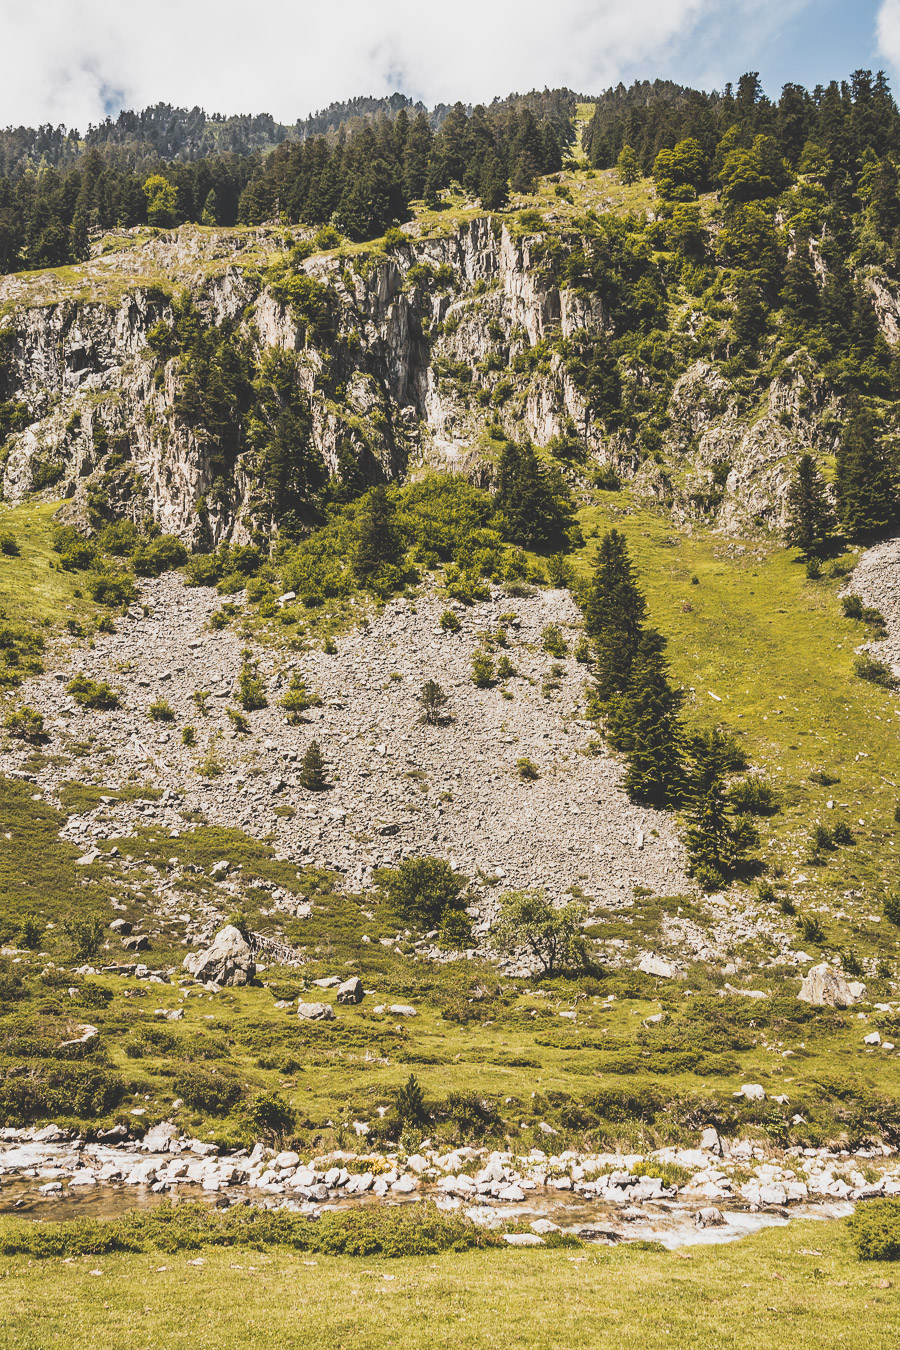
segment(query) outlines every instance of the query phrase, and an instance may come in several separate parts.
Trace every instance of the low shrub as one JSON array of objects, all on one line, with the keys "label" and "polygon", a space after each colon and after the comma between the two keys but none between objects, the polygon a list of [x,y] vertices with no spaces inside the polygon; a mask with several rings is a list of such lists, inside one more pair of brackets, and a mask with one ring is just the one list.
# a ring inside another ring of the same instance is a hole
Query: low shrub
[{"label": "low shrub", "polygon": [[177,537],[172,535],[161,535],[143,544],[133,552],[131,560],[135,573],[140,576],[157,577],[164,572],[183,565],[188,561],[188,551]]},{"label": "low shrub", "polygon": [[859,1260],[900,1260],[900,1199],[874,1199],[861,1203],[846,1223]]},{"label": "low shrub", "polygon": [[568,654],[568,645],[559,627],[553,623],[545,626],[542,632],[542,649],[560,660]]},{"label": "low shrub", "polygon": [[471,662],[471,672],[472,682],[479,688],[488,688],[494,683],[495,675],[493,659],[487,651],[479,650],[474,653]]},{"label": "low shrub", "polygon": [[854,673],[860,678],[889,690],[897,689],[898,682],[890,667],[886,664],[862,652],[854,661]]},{"label": "low shrub", "polygon": [[111,607],[119,607],[133,602],[138,594],[132,579],[126,572],[99,572],[88,581],[88,590],[94,602]]},{"label": "low shrub", "polygon": [[367,1207],[344,1213],[325,1213],[316,1219],[300,1214],[240,1205],[222,1211],[201,1202],[163,1203],[150,1209],[134,1211],[109,1221],[83,1218],[61,1222],[11,1224],[0,1232],[0,1255],[27,1255],[36,1259],[100,1255],[113,1252],[162,1252],[195,1251],[207,1246],[259,1249],[277,1246],[316,1254],[395,1257],[428,1255],[504,1246],[502,1237],[459,1214],[444,1214],[432,1202],[393,1207]]},{"label": "low shrub", "polygon": [[149,705],[148,714],[151,719],[156,722],[172,722],[175,718],[175,713],[168,701],[163,698],[159,698]]},{"label": "low shrub", "polygon": [[398,920],[426,929],[439,927],[446,922],[451,912],[464,910],[465,878],[453,870],[449,863],[438,858],[425,856],[403,860],[397,868],[379,868],[374,876],[384,900]]},{"label": "low shrub", "polygon": [[777,797],[771,785],[756,777],[751,777],[734,784],[729,793],[729,799],[734,810],[740,813],[758,815],[771,815],[778,811],[779,807]]},{"label": "low shrub", "polygon": [[39,744],[44,738],[44,722],[43,715],[26,704],[10,711],[4,719],[3,726],[10,736],[31,744]]},{"label": "low shrub", "polygon": [[80,707],[85,709],[101,711],[112,710],[120,707],[120,700],[115,690],[107,682],[97,682],[82,674],[78,674],[67,684],[66,689]]},{"label": "low shrub", "polygon": [[237,1076],[229,1072],[212,1070],[192,1065],[183,1067],[174,1080],[174,1090],[190,1108],[212,1114],[227,1114],[237,1103],[242,1095],[242,1085]]},{"label": "low shrub", "polygon": [[108,1068],[82,1063],[52,1062],[30,1070],[27,1076],[11,1076],[0,1080],[0,1118],[10,1125],[26,1125],[35,1121],[59,1118],[95,1119],[104,1116],[119,1105],[124,1094],[124,1084],[118,1074]]}]

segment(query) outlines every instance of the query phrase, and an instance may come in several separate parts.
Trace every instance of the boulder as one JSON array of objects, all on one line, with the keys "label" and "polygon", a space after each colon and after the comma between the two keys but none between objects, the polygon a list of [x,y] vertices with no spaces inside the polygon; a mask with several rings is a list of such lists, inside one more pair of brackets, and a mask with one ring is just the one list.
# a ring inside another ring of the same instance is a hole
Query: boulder
[{"label": "boulder", "polygon": [[766,1099],[766,1094],[764,1088],[759,1084],[743,1084],[740,1089],[732,1095],[736,1098],[742,1098],[749,1101],[762,1101]]},{"label": "boulder", "polygon": [[726,1224],[726,1219],[720,1210],[712,1205],[698,1210],[695,1214],[694,1220],[697,1227],[702,1228],[722,1226]]},{"label": "boulder", "polygon": [[853,992],[842,974],[832,968],[826,962],[811,968],[807,973],[797,996],[799,1000],[815,1006],[844,1007],[852,1006],[856,1000]]},{"label": "boulder", "polygon": [[122,936],[122,947],[126,950],[135,952],[149,949],[150,945],[149,938],[143,934],[135,934]]},{"label": "boulder", "polygon": [[352,977],[337,987],[336,994],[337,1002],[343,1004],[358,1004],[362,1002],[364,997],[364,991],[362,983],[359,977]]},{"label": "boulder", "polygon": [[336,1017],[332,1005],[322,1003],[305,1003],[301,1002],[298,1006],[298,1017],[303,1020],[315,1021],[320,1020],[332,1020]]},{"label": "boulder", "polygon": [[220,985],[246,985],[255,975],[255,965],[250,947],[237,927],[227,924],[216,936],[210,947],[185,957],[183,965],[188,972],[203,983],[214,983]]},{"label": "boulder", "polygon": [[388,1006],[388,1011],[393,1015],[405,1017],[414,1017],[418,1015],[416,1009],[408,1005],[396,1004]]},{"label": "boulder", "polygon": [[674,979],[678,977],[680,972],[673,964],[653,954],[645,954],[640,960],[638,968],[641,972],[660,978]]},{"label": "boulder", "polygon": [[721,1156],[722,1152],[722,1146],[717,1131],[714,1127],[707,1127],[701,1132],[700,1147],[703,1150],[715,1153]]},{"label": "boulder", "polygon": [[124,937],[130,935],[132,931],[132,924],[127,920],[119,918],[112,921],[109,926],[110,930]]}]

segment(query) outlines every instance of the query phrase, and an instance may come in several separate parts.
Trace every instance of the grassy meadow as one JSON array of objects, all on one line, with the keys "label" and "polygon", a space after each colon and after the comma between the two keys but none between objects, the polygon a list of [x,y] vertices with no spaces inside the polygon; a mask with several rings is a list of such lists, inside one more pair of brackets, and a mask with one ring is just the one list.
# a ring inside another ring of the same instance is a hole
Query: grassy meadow
[{"label": "grassy meadow", "polygon": [[0,1341],[6,1350],[70,1350],[87,1345],[120,1350],[253,1350],[263,1344],[306,1350],[359,1346],[367,1350],[518,1346],[536,1350],[570,1350],[574,1345],[613,1350],[663,1350],[674,1345],[716,1350],[836,1350],[894,1350],[900,1335],[895,1269],[887,1262],[856,1262],[843,1224],[806,1221],[764,1231],[734,1244],[653,1251],[630,1246],[611,1248],[492,1250],[411,1258],[306,1257],[273,1251],[207,1249],[199,1259],[186,1253],[90,1257],[67,1261],[0,1259]]}]

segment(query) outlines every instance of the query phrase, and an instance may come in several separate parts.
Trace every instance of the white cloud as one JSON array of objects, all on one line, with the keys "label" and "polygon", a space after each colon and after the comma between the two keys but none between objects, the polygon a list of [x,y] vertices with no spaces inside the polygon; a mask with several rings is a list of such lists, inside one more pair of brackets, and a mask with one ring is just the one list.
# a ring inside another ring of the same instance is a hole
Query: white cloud
[{"label": "white cloud", "polygon": [[[0,124],[51,122],[83,127],[122,106],[138,108],[159,101],[204,106],[209,112],[268,111],[287,122],[333,100],[364,93],[383,94],[398,88],[425,101],[484,100],[517,89],[564,85],[592,93],[618,80],[667,74],[719,83],[738,76],[782,23],[813,0],[529,0],[458,0],[437,6],[424,0],[273,0],[253,6],[242,0],[158,0],[146,7],[125,0],[0,0],[0,49],[5,57],[0,93]],[[886,0],[884,9],[900,13],[900,0]]]},{"label": "white cloud", "polygon": [[900,69],[900,0],[882,0],[877,19],[877,36],[879,51],[895,70]]}]

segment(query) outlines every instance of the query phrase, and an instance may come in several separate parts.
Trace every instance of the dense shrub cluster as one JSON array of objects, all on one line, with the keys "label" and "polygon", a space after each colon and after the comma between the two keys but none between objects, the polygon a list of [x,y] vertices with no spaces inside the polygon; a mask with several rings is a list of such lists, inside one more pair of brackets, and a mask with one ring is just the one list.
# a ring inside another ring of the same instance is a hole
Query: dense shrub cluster
[{"label": "dense shrub cluster", "polygon": [[58,1223],[9,1225],[0,1234],[0,1252],[5,1256],[24,1254],[37,1258],[95,1255],[114,1252],[151,1252],[172,1253],[210,1246],[262,1249],[271,1246],[331,1255],[403,1257],[504,1246],[501,1237],[461,1216],[441,1213],[433,1203],[394,1207],[366,1207],[355,1212],[323,1214],[318,1220],[285,1211],[271,1211],[249,1206],[235,1206],[223,1211],[195,1202],[176,1204],[166,1203],[107,1221],[80,1219]]}]

